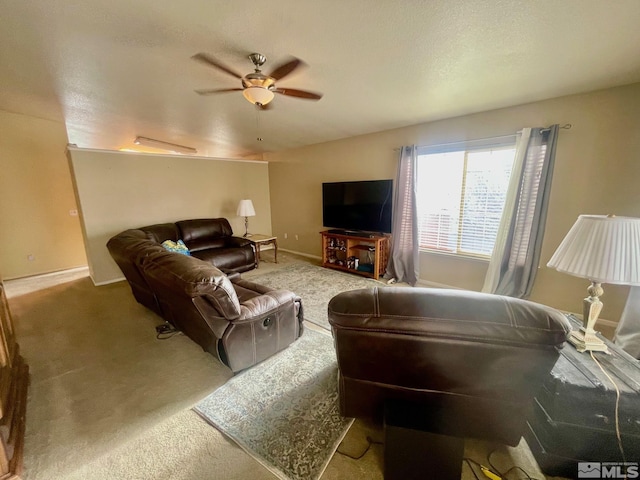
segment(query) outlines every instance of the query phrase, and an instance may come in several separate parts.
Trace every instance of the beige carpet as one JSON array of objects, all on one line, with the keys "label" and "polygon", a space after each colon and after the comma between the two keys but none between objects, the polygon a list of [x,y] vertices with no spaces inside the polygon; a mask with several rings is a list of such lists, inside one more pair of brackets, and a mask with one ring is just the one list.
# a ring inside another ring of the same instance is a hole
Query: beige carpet
[{"label": "beige carpet", "polygon": [[[162,341],[155,339],[154,325],[161,323],[161,319],[135,302],[125,281],[95,288],[88,278],[81,278],[31,293],[10,296],[10,303],[22,352],[30,366],[31,384],[28,397],[23,480],[192,479],[274,479],[273,475],[189,409],[231,377],[231,372],[181,334]],[[339,454],[335,454],[321,479],[382,479],[382,446],[374,445],[362,459],[354,460]],[[533,477],[543,479],[525,443],[514,449],[501,448],[493,458],[502,471],[519,464]],[[367,436],[380,440],[383,435],[379,426],[356,421],[338,450],[354,456],[363,452],[367,445]],[[466,454],[483,464],[493,446],[480,442],[468,442]],[[280,265],[264,262],[248,277],[304,259],[283,252],[279,255]],[[465,468],[463,480],[474,480],[474,475]]]}]

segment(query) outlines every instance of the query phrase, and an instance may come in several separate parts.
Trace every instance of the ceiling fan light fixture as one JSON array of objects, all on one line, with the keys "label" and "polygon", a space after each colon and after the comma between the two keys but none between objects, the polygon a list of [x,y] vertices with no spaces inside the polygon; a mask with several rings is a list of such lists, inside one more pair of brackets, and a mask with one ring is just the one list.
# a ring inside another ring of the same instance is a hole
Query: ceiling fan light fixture
[{"label": "ceiling fan light fixture", "polygon": [[274,93],[266,88],[258,86],[251,86],[243,89],[243,96],[250,102],[254,104],[265,105],[272,101],[274,97]]}]

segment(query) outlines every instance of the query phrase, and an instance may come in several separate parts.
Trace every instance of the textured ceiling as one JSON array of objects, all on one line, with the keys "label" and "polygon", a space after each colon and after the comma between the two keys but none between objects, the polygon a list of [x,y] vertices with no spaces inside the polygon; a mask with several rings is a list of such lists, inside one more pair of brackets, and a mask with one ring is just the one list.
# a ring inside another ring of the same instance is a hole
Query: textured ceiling
[{"label": "textured ceiling", "polygon": [[[66,122],[70,142],[86,148],[131,148],[137,134],[197,148],[201,155],[238,158],[255,152],[280,150],[445,118],[640,81],[640,0],[547,0],[543,1],[385,0],[291,0],[264,2],[237,0],[0,0],[0,109]],[[304,60],[309,67],[278,82],[278,86],[322,92],[325,96],[317,102],[276,95],[272,110],[259,112],[237,92],[205,97],[194,94],[194,89],[239,87],[237,79],[190,59],[196,52],[206,52],[242,75],[253,71],[247,55],[254,51],[267,55],[266,73],[292,55]]]}]

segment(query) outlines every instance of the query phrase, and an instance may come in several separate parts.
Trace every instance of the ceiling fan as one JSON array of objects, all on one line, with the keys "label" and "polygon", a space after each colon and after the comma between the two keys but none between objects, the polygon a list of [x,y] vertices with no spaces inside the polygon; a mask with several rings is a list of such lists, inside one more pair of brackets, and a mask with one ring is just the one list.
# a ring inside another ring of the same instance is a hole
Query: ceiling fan
[{"label": "ceiling fan", "polygon": [[249,54],[249,58],[255,67],[255,72],[242,76],[208,55],[204,53],[194,54],[193,59],[218,69],[241,80],[242,88],[231,88],[196,90],[196,94],[205,95],[235,91],[242,91],[245,98],[259,108],[264,109],[271,108],[267,105],[272,101],[276,93],[299,98],[313,100],[318,100],[322,98],[322,94],[302,90],[286,88],[277,88],[275,83],[285,77],[304,64],[301,60],[294,58],[276,68],[268,75],[261,72],[260,68],[266,61],[266,57],[258,53]]}]

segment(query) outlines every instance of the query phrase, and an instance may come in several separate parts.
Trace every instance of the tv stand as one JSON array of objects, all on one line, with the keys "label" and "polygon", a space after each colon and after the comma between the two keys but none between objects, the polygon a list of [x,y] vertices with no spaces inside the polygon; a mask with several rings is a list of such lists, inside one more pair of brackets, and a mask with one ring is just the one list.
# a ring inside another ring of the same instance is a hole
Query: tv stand
[{"label": "tv stand", "polygon": [[321,232],[322,238],[322,267],[345,271],[376,279],[385,273],[390,247],[390,235],[364,232],[354,232],[334,229]]}]

